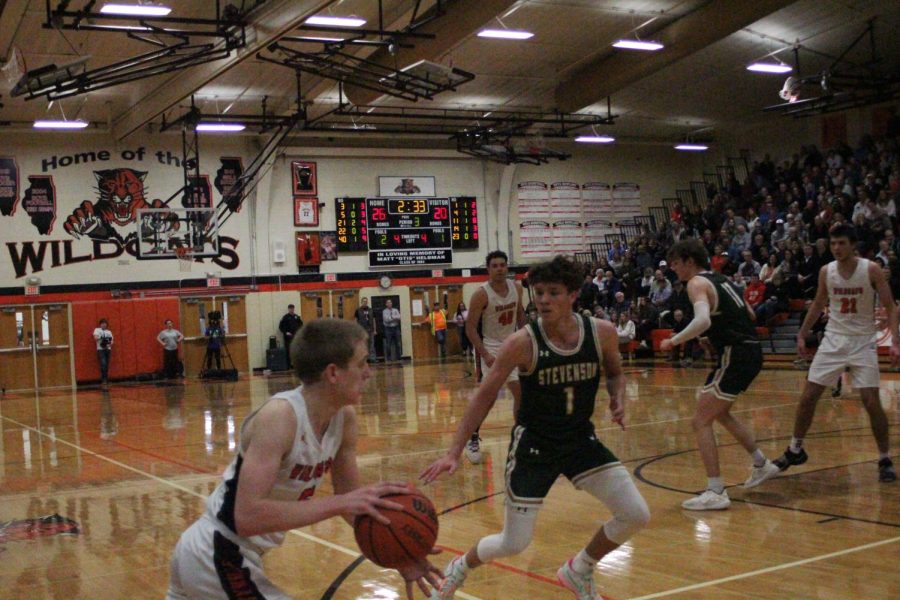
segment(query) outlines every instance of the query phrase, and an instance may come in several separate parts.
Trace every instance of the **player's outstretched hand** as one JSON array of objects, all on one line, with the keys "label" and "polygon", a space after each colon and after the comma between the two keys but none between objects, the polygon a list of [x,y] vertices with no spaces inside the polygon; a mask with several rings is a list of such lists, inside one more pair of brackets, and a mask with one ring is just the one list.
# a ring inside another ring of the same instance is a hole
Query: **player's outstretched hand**
[{"label": "player's outstretched hand", "polygon": [[672,349],[674,345],[671,338],[667,338],[660,342],[660,351],[666,352]]},{"label": "player's outstretched hand", "polygon": [[457,470],[459,463],[459,457],[454,457],[448,454],[434,462],[420,474],[419,479],[428,484],[435,480],[445,471],[452,474]]},{"label": "player's outstretched hand", "polygon": [[[406,583],[406,592],[408,600],[413,600],[414,596],[414,591],[413,584],[416,584],[426,597],[431,595],[431,587],[438,589],[440,586],[442,574],[441,570],[433,565],[428,559],[423,559],[414,564],[406,567],[399,568],[398,571],[404,579]],[[438,554],[442,551],[438,549],[431,549],[430,554]]]},{"label": "player's outstretched hand", "polygon": [[401,482],[381,482],[376,484],[360,487],[342,495],[343,507],[342,514],[349,516],[354,516],[366,514],[371,516],[385,525],[390,525],[390,520],[379,512],[379,509],[404,510],[402,505],[382,497],[391,494],[402,494],[409,493],[411,487]]}]

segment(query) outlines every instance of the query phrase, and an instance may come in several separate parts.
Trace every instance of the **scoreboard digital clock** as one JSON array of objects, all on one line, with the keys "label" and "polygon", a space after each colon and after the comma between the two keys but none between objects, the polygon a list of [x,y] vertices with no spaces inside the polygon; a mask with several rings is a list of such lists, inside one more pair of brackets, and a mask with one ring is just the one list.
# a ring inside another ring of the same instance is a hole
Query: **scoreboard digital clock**
[{"label": "scoreboard digital clock", "polygon": [[443,264],[452,262],[450,220],[450,202],[448,198],[402,199],[369,198],[367,202],[367,227],[369,238],[369,263],[371,267],[389,266]]},{"label": "scoreboard digital clock", "polygon": [[451,263],[451,249],[478,248],[478,225],[477,202],[475,197],[431,198],[336,198],[336,227],[339,252],[353,252],[370,251],[370,266],[389,266]]}]

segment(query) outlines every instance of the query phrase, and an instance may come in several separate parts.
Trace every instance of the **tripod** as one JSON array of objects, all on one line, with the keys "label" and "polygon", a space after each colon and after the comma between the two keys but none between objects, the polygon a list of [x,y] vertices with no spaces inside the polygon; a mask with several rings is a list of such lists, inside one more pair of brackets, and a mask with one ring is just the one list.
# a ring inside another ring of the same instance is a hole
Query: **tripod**
[{"label": "tripod", "polygon": [[[226,341],[226,337],[224,331],[217,322],[211,322],[206,335],[209,339],[203,360],[203,367],[198,375],[202,379],[237,379],[237,371],[235,367]],[[212,369],[212,362],[214,358],[216,362],[216,368]],[[216,340],[216,348],[213,347],[213,340]],[[223,368],[223,361],[227,368]]]}]

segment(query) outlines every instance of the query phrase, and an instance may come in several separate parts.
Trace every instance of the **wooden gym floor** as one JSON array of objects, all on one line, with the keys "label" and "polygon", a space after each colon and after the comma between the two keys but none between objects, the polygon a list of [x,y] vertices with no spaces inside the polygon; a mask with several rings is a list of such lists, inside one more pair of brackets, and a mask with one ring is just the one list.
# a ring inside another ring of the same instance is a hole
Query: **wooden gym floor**
[{"label": "wooden gym floor", "polygon": [[[599,409],[594,419],[602,439],[633,472],[653,514],[650,526],[602,562],[595,578],[608,599],[692,598],[727,599],[898,598],[900,575],[896,564],[900,543],[900,484],[877,483],[875,447],[864,410],[850,389],[838,401],[823,397],[807,446],[811,461],[750,492],[738,487],[747,475],[748,457],[726,433],[719,433],[723,471],[734,503],[729,511],[695,514],[680,509],[680,503],[706,483],[690,425],[695,387],[705,377],[706,369],[649,368],[628,363],[628,429],[622,433]],[[0,398],[0,521],[10,522],[0,532],[0,598],[163,598],[167,587],[170,553],[179,535],[202,511],[203,501],[231,457],[243,417],[270,394],[296,385],[289,375],[219,383],[192,380],[174,385],[113,385],[108,392],[97,389],[9,396]],[[365,482],[387,479],[411,480],[444,450],[474,384],[471,364],[452,358],[447,362],[375,368],[368,396],[360,407],[360,463]],[[558,564],[578,550],[608,515],[598,502],[561,479],[554,487],[540,515],[534,542],[524,553],[476,570],[458,596],[465,599],[566,599],[572,596],[554,581]],[[285,545],[264,559],[271,578],[297,599],[387,599],[402,596],[400,578],[359,558],[351,530],[342,520],[335,519],[288,534]],[[503,465],[511,420],[511,399],[505,391],[482,430],[486,461],[469,466],[425,489],[441,513],[439,543],[446,551],[434,560],[440,567],[484,535],[501,529],[503,505]],[[764,371],[735,407],[735,414],[753,427],[766,454],[774,459],[787,444],[804,372],[784,369]],[[884,373],[881,397],[891,423],[893,448],[900,446],[900,378]],[[39,533],[14,521],[58,514],[77,523],[78,534],[57,533],[61,524],[46,525]]]}]

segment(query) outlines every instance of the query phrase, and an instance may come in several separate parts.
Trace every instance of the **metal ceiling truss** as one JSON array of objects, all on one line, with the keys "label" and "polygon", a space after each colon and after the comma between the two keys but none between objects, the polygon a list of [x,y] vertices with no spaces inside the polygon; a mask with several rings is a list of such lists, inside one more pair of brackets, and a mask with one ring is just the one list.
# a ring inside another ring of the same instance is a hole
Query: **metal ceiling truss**
[{"label": "metal ceiling truss", "polygon": [[321,43],[327,48],[342,48],[348,45],[362,45],[413,48],[412,44],[402,41],[406,39],[435,39],[435,34],[418,32],[418,29],[445,14],[444,8],[445,0],[436,0],[435,5],[421,17],[417,19],[422,0],[416,0],[412,12],[408,25],[400,30],[386,30],[384,26],[383,0],[378,0],[378,29],[364,29],[354,28],[349,30],[345,27],[303,24],[296,29],[313,33],[339,33],[345,36],[338,40],[323,40],[321,36],[311,35],[287,36],[280,39],[287,41]]},{"label": "metal ceiling truss", "polygon": [[474,74],[455,68],[446,67],[443,74],[434,74],[426,72],[421,75],[416,71],[391,68],[342,51],[340,47],[334,47],[326,44],[321,52],[305,52],[292,47],[279,40],[269,45],[267,49],[273,55],[257,54],[260,60],[280,65],[346,84],[350,84],[409,101],[416,101],[422,98],[433,99],[437,94],[447,91],[456,90],[458,86],[474,79]]},{"label": "metal ceiling truss", "polygon": [[[800,49],[823,55],[799,44],[793,48],[795,69],[798,76],[793,78],[792,84],[799,94],[818,88],[821,96],[797,100],[763,108],[767,112],[781,112],[786,115],[801,117],[830,113],[889,101],[900,97],[900,75],[893,73],[885,76],[879,69],[883,59],[878,56],[875,38],[875,19],[868,22],[866,27],[828,67],[813,75],[801,76]],[[847,60],[847,55],[865,39],[869,45],[870,59],[862,65]]]},{"label": "metal ceiling truss", "polygon": [[[88,71],[85,65],[89,57],[84,57],[72,64],[60,67],[50,65],[27,72],[11,92],[13,96],[23,95],[29,100],[44,96],[51,100],[69,97],[207,63],[229,57],[232,51],[246,45],[246,13],[241,13],[230,5],[223,9],[219,0],[215,4],[215,19],[167,17],[145,17],[113,15],[93,11],[97,0],[89,0],[80,10],[70,10],[71,0],[60,0],[54,9],[46,0],[47,19],[43,27],[50,29],[86,31],[103,31],[118,34],[158,48],[148,52]],[[215,38],[209,42],[195,43],[192,38]],[[186,29],[172,29],[171,24],[185,25]],[[254,8],[262,2],[256,1]]]}]

